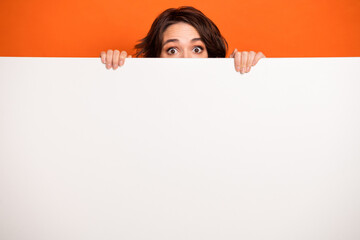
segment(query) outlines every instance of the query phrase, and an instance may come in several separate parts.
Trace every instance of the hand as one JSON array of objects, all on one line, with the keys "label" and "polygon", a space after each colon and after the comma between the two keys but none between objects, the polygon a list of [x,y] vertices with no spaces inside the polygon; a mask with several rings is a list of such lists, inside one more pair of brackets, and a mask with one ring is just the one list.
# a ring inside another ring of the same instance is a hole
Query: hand
[{"label": "hand", "polygon": [[[125,61],[126,56],[127,58],[127,53],[126,51],[112,50],[108,50],[107,52],[103,51],[102,51],[100,55],[102,63],[105,64],[106,64],[106,68],[109,69],[112,67],[115,71],[120,65],[120,67],[124,65]],[[129,54],[128,58],[132,58],[131,54],[130,56]]]},{"label": "hand", "polygon": [[255,53],[254,51],[246,52],[248,51],[239,52],[236,48],[230,56],[230,58],[234,58],[235,69],[238,73],[240,70],[240,73],[248,73],[251,69],[251,67],[256,65],[258,61],[262,58],[265,58],[265,55],[261,52]]}]

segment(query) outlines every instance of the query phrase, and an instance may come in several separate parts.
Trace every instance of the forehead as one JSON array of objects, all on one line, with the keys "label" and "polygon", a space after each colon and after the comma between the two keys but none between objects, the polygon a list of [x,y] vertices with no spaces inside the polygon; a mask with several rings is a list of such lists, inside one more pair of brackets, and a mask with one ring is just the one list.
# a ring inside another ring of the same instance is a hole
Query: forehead
[{"label": "forehead", "polygon": [[193,39],[194,38],[200,38],[200,36],[196,29],[192,26],[189,24],[181,22],[170,25],[164,32],[163,35],[163,42],[164,42],[169,39],[189,40]]}]

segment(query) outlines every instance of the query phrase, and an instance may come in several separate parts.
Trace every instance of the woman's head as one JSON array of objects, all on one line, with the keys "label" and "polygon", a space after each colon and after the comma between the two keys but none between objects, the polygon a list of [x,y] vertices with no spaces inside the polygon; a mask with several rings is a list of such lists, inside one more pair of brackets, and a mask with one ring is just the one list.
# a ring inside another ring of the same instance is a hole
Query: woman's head
[{"label": "woman's head", "polygon": [[226,41],[221,35],[219,30],[214,23],[201,12],[193,7],[181,7],[176,9],[172,8],[166,10],[157,17],[153,23],[150,30],[145,38],[141,39],[135,47],[137,50],[136,56],[151,57],[225,57],[227,51],[228,45]]}]

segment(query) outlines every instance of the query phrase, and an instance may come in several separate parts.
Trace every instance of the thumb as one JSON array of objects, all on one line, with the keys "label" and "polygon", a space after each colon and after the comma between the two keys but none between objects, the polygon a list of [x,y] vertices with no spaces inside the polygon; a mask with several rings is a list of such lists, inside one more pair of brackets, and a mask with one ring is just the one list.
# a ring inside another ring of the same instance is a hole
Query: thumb
[{"label": "thumb", "polygon": [[232,58],[234,58],[235,54],[238,50],[235,48],[233,52],[229,57]]}]

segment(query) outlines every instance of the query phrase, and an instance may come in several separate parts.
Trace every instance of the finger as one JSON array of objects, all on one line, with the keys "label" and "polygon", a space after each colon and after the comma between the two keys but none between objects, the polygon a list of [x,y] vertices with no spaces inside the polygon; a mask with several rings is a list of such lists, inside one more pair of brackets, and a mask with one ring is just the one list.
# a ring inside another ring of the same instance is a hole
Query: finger
[{"label": "finger", "polygon": [[265,58],[265,56],[262,52],[258,52],[258,54],[257,52],[254,58],[252,66],[253,65],[254,67],[261,58]]},{"label": "finger", "polygon": [[250,51],[248,57],[246,65],[246,72],[248,73],[251,69],[252,64],[256,53],[254,51]]},{"label": "finger", "polygon": [[234,63],[236,71],[239,72],[240,70],[241,53],[240,52],[236,52],[234,58]]},{"label": "finger", "polygon": [[127,52],[126,51],[122,51],[120,55],[120,59],[119,64],[120,67],[124,65],[126,56],[127,56]]},{"label": "finger", "polygon": [[101,51],[100,55],[102,63],[105,64],[106,62],[106,52],[105,51]]},{"label": "finger", "polygon": [[129,55],[128,58],[132,58],[132,55]]},{"label": "finger", "polygon": [[236,47],[232,53],[231,53],[229,57],[232,58],[234,58],[235,54],[237,51]]},{"label": "finger", "polygon": [[113,51],[112,50],[108,50],[106,56],[106,68],[109,69],[111,68],[112,64],[113,55]]},{"label": "finger", "polygon": [[241,54],[241,64],[240,71],[241,73],[245,73],[247,60],[248,56],[248,52],[247,51],[243,51]]},{"label": "finger", "polygon": [[114,50],[113,57],[113,62],[112,66],[115,71],[117,69],[119,65],[119,61],[120,51],[118,50]]}]

